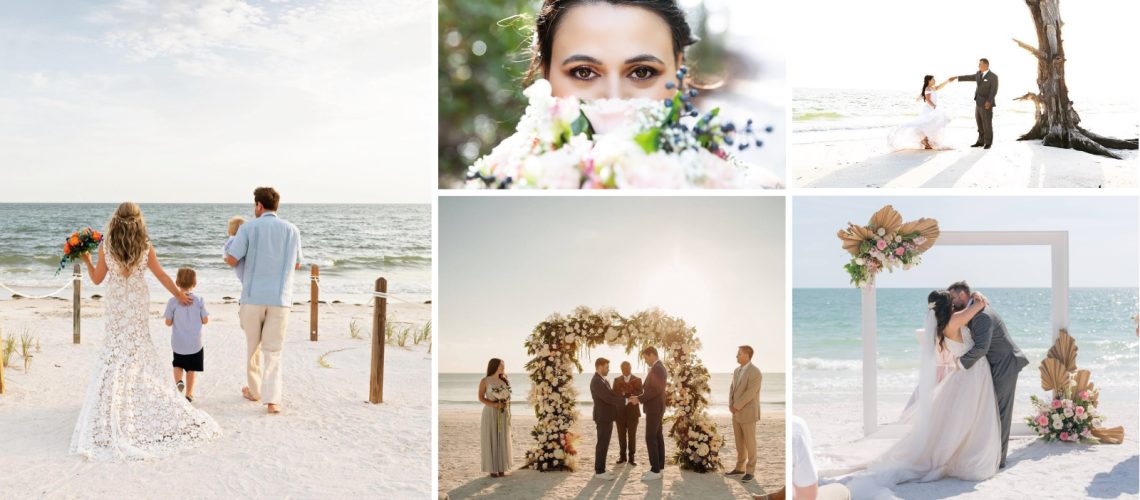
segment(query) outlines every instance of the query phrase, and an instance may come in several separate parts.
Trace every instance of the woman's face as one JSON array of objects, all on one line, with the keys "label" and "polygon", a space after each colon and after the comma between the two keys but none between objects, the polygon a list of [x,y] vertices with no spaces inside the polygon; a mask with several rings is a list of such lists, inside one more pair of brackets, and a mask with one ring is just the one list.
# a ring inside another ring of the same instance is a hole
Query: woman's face
[{"label": "woman's face", "polygon": [[501,375],[504,373],[505,369],[505,362],[500,361],[502,362],[499,362],[497,367],[496,369],[496,373],[497,375]]},{"label": "woman's face", "polygon": [[555,97],[577,97],[583,99],[612,98],[640,98],[663,99],[671,97],[674,91],[665,88],[666,82],[674,80],[678,62],[673,50],[670,27],[660,16],[649,10],[639,7],[594,3],[575,7],[564,13],[553,36],[548,78]]}]

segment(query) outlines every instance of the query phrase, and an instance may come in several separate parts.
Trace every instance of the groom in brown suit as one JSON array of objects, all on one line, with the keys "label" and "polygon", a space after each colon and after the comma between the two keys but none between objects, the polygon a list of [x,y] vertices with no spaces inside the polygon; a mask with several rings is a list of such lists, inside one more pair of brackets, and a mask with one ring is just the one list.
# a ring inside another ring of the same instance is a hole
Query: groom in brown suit
[{"label": "groom in brown suit", "polygon": [[[616,418],[620,449],[620,458],[617,464],[624,464],[627,460],[631,466],[636,466],[635,457],[637,428],[640,418],[640,409],[638,404],[632,402],[619,409]],[[620,365],[622,375],[617,377],[612,384],[614,393],[619,396],[627,398],[641,394],[642,390],[642,380],[631,372],[631,364],[627,360]]]},{"label": "groom in brown suit", "polygon": [[729,398],[737,455],[737,461],[734,470],[725,474],[730,476],[744,474],[741,481],[748,482],[753,481],[757,459],[756,425],[760,418],[759,394],[761,389],[762,375],[758,367],[751,363],[754,352],[752,346],[744,345],[738,348],[736,358],[740,366],[734,371]]}]

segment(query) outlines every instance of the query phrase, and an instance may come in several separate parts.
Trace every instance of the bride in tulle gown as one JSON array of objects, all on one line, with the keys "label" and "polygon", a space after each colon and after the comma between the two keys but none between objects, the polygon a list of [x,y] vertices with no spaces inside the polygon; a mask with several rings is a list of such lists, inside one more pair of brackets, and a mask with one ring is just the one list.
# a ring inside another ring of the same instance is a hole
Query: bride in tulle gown
[{"label": "bride in tulle gown", "polygon": [[[986,306],[985,296],[976,293],[972,306],[954,313],[951,295],[945,291],[933,291],[928,297],[929,306],[922,343],[922,355],[917,403],[905,412],[901,422],[912,428],[887,451],[871,462],[866,471],[853,477],[848,485],[859,499],[879,496],[882,489],[904,482],[928,482],[948,477],[976,481],[992,477],[998,470],[1001,457],[1001,430],[990,368],[984,357],[968,369],[962,368],[956,361],[974,345],[969,329],[965,325]],[[948,356],[956,362],[947,369],[940,381],[936,382],[936,373],[940,368],[940,359]]]},{"label": "bride in tulle gown", "polygon": [[888,138],[892,150],[915,149],[948,149],[943,142],[942,135],[943,130],[950,121],[950,117],[938,103],[938,91],[955,79],[953,78],[940,84],[936,84],[934,76],[926,75],[923,82],[922,92],[920,96],[922,103],[920,115],[916,118],[907,122],[892,130]]},{"label": "bride in tulle gown", "polygon": [[70,451],[93,460],[118,461],[128,459],[143,459],[182,451],[212,440],[221,434],[219,425],[205,412],[195,408],[180,394],[160,367],[158,355],[149,332],[149,290],[144,274],[149,269],[166,289],[184,303],[188,300],[161,267],[148,237],[145,222],[137,204],[126,202],[119,206],[108,224],[96,266],[88,254],[82,255],[92,279],[97,285],[107,279],[104,347],[97,361],[71,441]]}]

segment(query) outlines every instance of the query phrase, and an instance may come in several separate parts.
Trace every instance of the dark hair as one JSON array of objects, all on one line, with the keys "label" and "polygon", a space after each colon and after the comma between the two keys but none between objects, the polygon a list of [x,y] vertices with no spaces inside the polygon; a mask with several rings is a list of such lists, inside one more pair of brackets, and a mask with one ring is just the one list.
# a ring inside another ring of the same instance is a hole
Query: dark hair
[{"label": "dark hair", "polygon": [[606,365],[610,363],[611,362],[607,359],[603,357],[599,357],[595,362],[595,368],[597,369],[601,367],[602,365]]},{"label": "dark hair", "polygon": [[957,292],[961,291],[966,293],[967,295],[971,295],[971,289],[967,282],[963,280],[954,283],[949,286],[947,290],[951,292]]},{"label": "dark hair", "polygon": [[259,187],[253,191],[255,203],[260,203],[265,210],[272,211],[276,211],[278,207],[280,199],[280,196],[274,188],[270,187]]},{"label": "dark hair", "polygon": [[934,75],[925,75],[924,78],[922,90],[920,94],[920,100],[925,100],[925,93],[930,81],[934,79]]},{"label": "dark hair", "polygon": [[176,276],[175,283],[178,288],[185,290],[196,286],[196,274],[194,270],[189,268],[178,268]]},{"label": "dark hair", "polygon": [[[496,358],[491,358],[488,363],[486,372],[486,376],[489,377],[495,374],[499,368],[503,363],[502,359]],[[504,382],[509,388],[510,384],[508,379],[505,374],[499,375],[498,378]]]},{"label": "dark hair", "polygon": [[748,345],[741,345],[738,350],[742,350],[747,353],[750,361],[752,359],[754,355],[754,351],[752,347]]},{"label": "dark hair", "polygon": [[536,17],[534,29],[534,41],[531,48],[531,62],[524,81],[530,82],[540,75],[547,76],[550,70],[553,39],[561,20],[569,10],[580,5],[604,3],[616,6],[628,6],[644,8],[660,16],[670,27],[674,55],[683,60],[684,48],[698,41],[685,18],[685,14],[675,0],[545,0]]},{"label": "dark hair", "polygon": [[978,61],[987,65],[987,67],[990,63],[988,59],[986,58],[982,58]]},{"label": "dark hair", "polygon": [[937,323],[936,343],[939,348],[944,348],[945,330],[953,313],[953,303],[952,298],[948,291],[934,290],[928,296],[928,302],[931,308],[934,312]]},{"label": "dark hair", "polygon": [[631,368],[633,366],[627,361],[623,361],[620,366],[624,369],[624,368],[629,367]]},{"label": "dark hair", "polygon": [[645,348],[641,351],[641,355],[643,356],[647,354],[651,354],[656,357],[659,357],[658,351],[653,347],[651,346]]}]

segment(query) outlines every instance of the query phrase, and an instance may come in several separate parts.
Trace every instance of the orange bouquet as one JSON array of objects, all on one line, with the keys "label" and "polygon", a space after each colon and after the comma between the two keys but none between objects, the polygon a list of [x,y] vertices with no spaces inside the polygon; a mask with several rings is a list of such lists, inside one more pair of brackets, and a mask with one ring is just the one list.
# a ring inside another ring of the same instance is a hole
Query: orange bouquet
[{"label": "orange bouquet", "polygon": [[75,232],[67,238],[63,247],[63,255],[56,273],[57,274],[66,267],[67,264],[74,261],[84,254],[96,251],[103,239],[103,235],[97,231],[95,231],[88,227],[88,228]]}]

